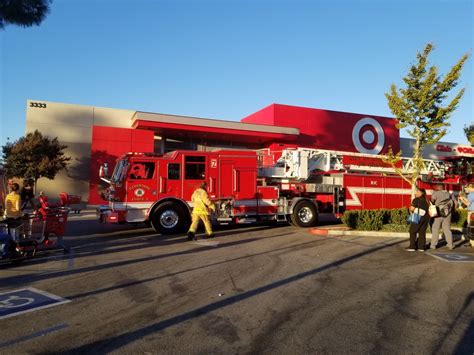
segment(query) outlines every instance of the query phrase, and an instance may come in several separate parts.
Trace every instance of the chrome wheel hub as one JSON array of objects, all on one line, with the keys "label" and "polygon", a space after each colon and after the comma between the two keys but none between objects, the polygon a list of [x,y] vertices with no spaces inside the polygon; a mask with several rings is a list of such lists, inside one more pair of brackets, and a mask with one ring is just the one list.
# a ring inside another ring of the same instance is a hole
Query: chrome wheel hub
[{"label": "chrome wheel hub", "polygon": [[160,216],[160,224],[165,228],[169,229],[175,227],[178,223],[179,218],[177,213],[175,211],[171,210],[165,210]]},{"label": "chrome wheel hub", "polygon": [[298,212],[298,217],[301,222],[305,223],[309,223],[313,218],[313,213],[310,207],[302,207]]}]

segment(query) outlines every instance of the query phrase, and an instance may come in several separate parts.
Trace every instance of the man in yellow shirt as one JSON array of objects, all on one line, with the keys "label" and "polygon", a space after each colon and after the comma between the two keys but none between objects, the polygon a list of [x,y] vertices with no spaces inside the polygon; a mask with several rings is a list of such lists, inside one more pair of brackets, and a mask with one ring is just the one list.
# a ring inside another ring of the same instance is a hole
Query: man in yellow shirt
[{"label": "man in yellow shirt", "polygon": [[195,234],[199,224],[199,221],[202,220],[204,224],[206,232],[208,238],[213,238],[214,236],[209,218],[209,209],[215,212],[215,206],[209,198],[208,194],[206,190],[207,185],[204,181],[193,193],[191,198],[193,203],[192,222],[188,232],[188,240],[196,240]]}]

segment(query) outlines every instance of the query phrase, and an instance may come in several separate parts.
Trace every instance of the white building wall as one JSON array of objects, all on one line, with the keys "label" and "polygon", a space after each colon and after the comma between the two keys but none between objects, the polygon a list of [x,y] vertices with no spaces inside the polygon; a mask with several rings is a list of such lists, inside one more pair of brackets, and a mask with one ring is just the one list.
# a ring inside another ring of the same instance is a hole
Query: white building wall
[{"label": "white building wall", "polygon": [[37,129],[45,136],[52,138],[57,137],[60,142],[68,146],[65,152],[71,159],[67,171],[59,173],[54,180],[43,178],[38,181],[37,191],[44,191],[49,197],[55,197],[62,191],[82,196],[83,200],[87,200],[89,193],[89,175],[92,139],[92,125],[110,126],[124,128],[130,128],[135,111],[125,110],[61,103],[39,100],[27,100],[25,133],[32,132]]}]

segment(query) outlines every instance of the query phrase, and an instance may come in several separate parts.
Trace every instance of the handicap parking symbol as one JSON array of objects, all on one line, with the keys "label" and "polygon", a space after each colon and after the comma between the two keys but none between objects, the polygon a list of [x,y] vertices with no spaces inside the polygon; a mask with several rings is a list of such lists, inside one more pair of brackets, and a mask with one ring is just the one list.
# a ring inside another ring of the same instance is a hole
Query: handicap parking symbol
[{"label": "handicap parking symbol", "polygon": [[31,304],[34,302],[34,298],[25,297],[21,297],[16,295],[12,295],[0,300],[0,309],[10,309],[17,308]]},{"label": "handicap parking symbol", "polygon": [[22,289],[1,293],[0,294],[0,319],[2,319],[29,312],[45,308],[48,308],[69,302],[71,301],[63,298],[35,288],[24,288]]},{"label": "handicap parking symbol", "polygon": [[469,257],[457,254],[454,254],[450,255],[445,255],[444,257],[448,259],[459,261],[469,259]]},{"label": "handicap parking symbol", "polygon": [[428,253],[432,256],[441,260],[449,262],[460,262],[464,263],[468,262],[474,262],[474,255],[467,254],[463,254],[443,253]]}]

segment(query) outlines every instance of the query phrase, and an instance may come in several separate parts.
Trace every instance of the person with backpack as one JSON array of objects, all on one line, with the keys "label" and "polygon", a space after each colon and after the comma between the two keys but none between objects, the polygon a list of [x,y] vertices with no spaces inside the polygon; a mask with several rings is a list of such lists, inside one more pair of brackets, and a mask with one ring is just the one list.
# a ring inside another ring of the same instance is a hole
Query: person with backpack
[{"label": "person with backpack", "polygon": [[454,249],[453,238],[452,233],[450,229],[452,212],[455,207],[456,202],[448,191],[445,190],[443,184],[438,184],[433,188],[435,190],[431,196],[431,203],[436,206],[437,216],[433,217],[433,220],[431,228],[432,233],[430,249],[436,249],[438,241],[440,228],[442,229],[447,243],[447,247],[451,250]]}]

